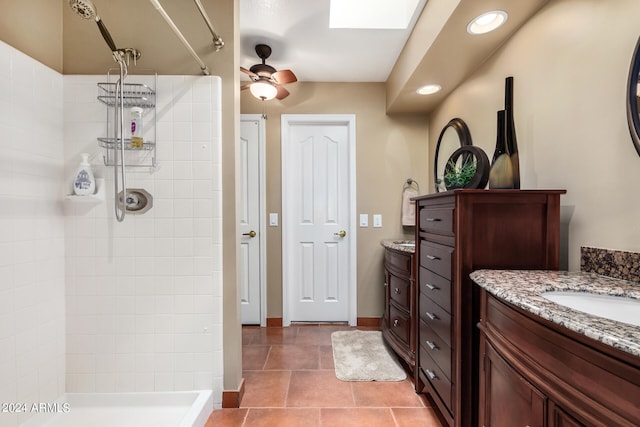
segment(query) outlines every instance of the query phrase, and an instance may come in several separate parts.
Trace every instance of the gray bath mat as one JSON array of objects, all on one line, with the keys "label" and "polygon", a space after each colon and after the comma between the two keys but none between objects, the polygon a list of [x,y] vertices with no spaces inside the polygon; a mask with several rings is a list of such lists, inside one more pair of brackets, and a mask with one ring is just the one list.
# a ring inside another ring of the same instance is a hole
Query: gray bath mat
[{"label": "gray bath mat", "polygon": [[397,360],[395,355],[385,344],[380,331],[341,331],[333,332],[331,336],[332,342],[335,370],[337,378],[344,381],[401,381],[406,379],[406,373]]}]

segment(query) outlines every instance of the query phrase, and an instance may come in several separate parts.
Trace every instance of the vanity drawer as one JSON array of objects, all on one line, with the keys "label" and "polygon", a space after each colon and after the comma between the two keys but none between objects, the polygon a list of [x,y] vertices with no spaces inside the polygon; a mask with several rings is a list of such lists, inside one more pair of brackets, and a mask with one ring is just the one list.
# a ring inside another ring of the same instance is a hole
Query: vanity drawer
[{"label": "vanity drawer", "polygon": [[420,353],[420,372],[422,377],[432,385],[439,397],[446,406],[449,411],[451,411],[452,397],[452,382],[447,378],[439,367],[432,358],[421,350]]},{"label": "vanity drawer", "polygon": [[451,281],[423,267],[420,267],[419,275],[420,285],[420,292],[430,298],[437,304],[451,314]]},{"label": "vanity drawer", "polygon": [[411,255],[387,249],[385,252],[385,263],[388,268],[402,274],[406,277],[410,277],[412,269]]},{"label": "vanity drawer", "polygon": [[452,377],[451,372],[451,348],[425,323],[421,319],[420,330],[420,357],[421,359],[427,355],[435,362],[449,381]]},{"label": "vanity drawer", "polygon": [[390,298],[408,311],[410,310],[410,281],[405,279],[401,279],[390,273],[388,276],[389,284],[388,282]]},{"label": "vanity drawer", "polygon": [[423,240],[420,243],[420,265],[430,270],[447,279],[451,279],[452,273],[451,275],[452,256],[454,248]]},{"label": "vanity drawer", "polygon": [[420,228],[421,230],[437,234],[442,234],[450,236],[453,236],[453,206],[448,207],[428,208],[422,208],[420,211]]},{"label": "vanity drawer", "polygon": [[395,336],[402,341],[407,345],[409,345],[410,339],[410,330],[411,332],[410,323],[411,323],[410,316],[406,313],[399,309],[392,303],[389,308],[390,315],[389,320],[389,327]]},{"label": "vanity drawer", "polygon": [[421,294],[418,309],[421,321],[428,325],[441,339],[445,341],[448,346],[451,346],[452,326],[452,316],[423,294]]}]

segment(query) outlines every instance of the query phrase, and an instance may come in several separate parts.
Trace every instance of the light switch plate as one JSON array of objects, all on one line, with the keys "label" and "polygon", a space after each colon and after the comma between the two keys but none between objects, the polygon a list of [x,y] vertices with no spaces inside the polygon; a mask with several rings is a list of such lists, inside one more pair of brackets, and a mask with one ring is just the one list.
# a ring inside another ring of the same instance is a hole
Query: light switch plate
[{"label": "light switch plate", "polygon": [[378,228],[382,227],[382,215],[380,214],[374,214],[373,217],[373,227]]},{"label": "light switch plate", "polygon": [[368,214],[360,214],[360,227],[368,227]]},{"label": "light switch plate", "polygon": [[269,226],[278,226],[278,214],[276,213],[270,213],[269,216]]}]

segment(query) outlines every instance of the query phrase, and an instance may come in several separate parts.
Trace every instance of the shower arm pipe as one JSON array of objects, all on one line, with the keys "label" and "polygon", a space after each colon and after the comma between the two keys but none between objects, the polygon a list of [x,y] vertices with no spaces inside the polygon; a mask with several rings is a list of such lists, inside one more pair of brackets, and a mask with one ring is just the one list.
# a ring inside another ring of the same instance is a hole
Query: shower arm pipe
[{"label": "shower arm pipe", "polygon": [[210,20],[200,0],[194,0],[198,8],[200,13],[203,18],[213,37],[213,42],[215,47],[217,52],[224,46],[224,42],[221,37],[216,33]]},{"label": "shower arm pipe", "polygon": [[198,64],[200,66],[201,70],[204,75],[210,75],[210,72],[208,68],[200,58],[192,47],[166,12],[160,4],[158,0],[149,0],[161,15],[177,36]]}]

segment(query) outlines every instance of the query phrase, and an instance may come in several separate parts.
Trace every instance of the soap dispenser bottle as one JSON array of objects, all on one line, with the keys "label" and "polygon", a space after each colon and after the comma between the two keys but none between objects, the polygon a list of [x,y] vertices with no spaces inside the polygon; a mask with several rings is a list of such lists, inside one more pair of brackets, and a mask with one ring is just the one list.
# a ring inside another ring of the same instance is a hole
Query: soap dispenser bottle
[{"label": "soap dispenser bottle", "polygon": [[81,155],[82,159],[80,164],[75,175],[73,186],[74,186],[74,193],[77,195],[91,195],[95,193],[95,179],[88,159],[89,155],[88,153],[82,153]]}]

